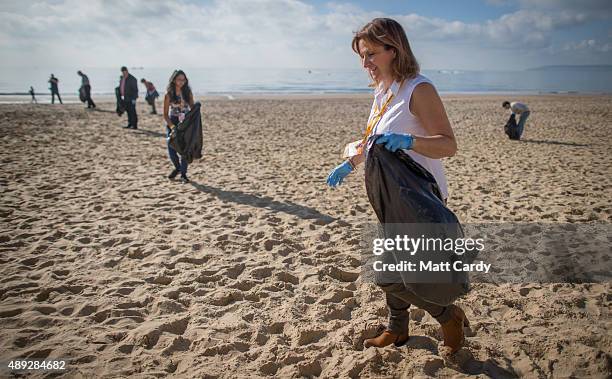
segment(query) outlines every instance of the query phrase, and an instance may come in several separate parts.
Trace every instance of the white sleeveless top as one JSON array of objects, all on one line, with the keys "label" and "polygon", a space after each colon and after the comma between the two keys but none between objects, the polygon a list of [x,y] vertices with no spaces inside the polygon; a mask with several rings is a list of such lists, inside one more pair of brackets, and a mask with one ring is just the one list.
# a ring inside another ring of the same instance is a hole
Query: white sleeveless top
[{"label": "white sleeveless top", "polygon": [[[411,113],[409,107],[411,96],[415,88],[418,84],[425,83],[433,84],[429,79],[419,73],[416,77],[405,81],[401,87],[399,82],[394,81],[387,92],[383,93],[382,87],[378,87],[376,91],[370,115],[370,120],[374,115],[376,109],[380,109],[391,95],[394,94],[393,100],[389,103],[388,108],[379,122],[372,132],[371,135],[382,134],[387,132],[394,133],[405,134],[409,133],[418,136],[425,136],[427,133],[415,115]],[[442,163],[439,159],[433,159],[422,155],[411,150],[404,150],[407,154],[431,173],[435,179],[441,191],[443,198],[448,198],[448,187]]]}]

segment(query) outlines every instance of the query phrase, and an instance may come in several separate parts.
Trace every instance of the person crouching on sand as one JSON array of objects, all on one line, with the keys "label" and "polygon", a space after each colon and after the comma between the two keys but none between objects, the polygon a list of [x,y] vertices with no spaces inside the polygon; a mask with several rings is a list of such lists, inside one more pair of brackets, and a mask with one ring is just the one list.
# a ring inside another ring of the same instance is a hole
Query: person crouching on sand
[{"label": "person crouching on sand", "polygon": [[511,111],[513,115],[515,114],[519,115],[519,120],[517,125],[518,127],[518,138],[520,139],[523,133],[526,121],[530,114],[529,108],[524,104],[520,102],[514,102],[510,103],[509,101],[505,101],[501,104],[503,108]]},{"label": "person crouching on sand", "polygon": [[[352,48],[361,58],[362,65],[373,81],[375,88],[374,98],[365,137],[350,158],[332,170],[327,179],[328,185],[335,187],[360,164],[364,162],[366,150],[370,148],[364,143],[369,136],[382,135],[375,142],[385,144],[386,149],[393,152],[401,148],[434,176],[445,200],[448,195],[446,178],[440,158],[453,156],[457,149],[455,138],[440,97],[431,81],[419,73],[419,66],[411,50],[409,42],[401,25],[392,19],[376,18],[362,28],[353,38]],[[387,329],[378,336],[364,341],[364,347],[383,347],[393,344],[400,346],[406,343],[409,337],[409,308],[414,305],[430,313],[442,326],[445,347],[453,353],[460,349],[464,341],[463,325],[468,323],[463,310],[454,304],[443,306],[426,301],[412,292],[403,283],[377,284],[385,294],[389,316]]]},{"label": "person crouching on sand", "polygon": [[152,82],[148,81],[144,78],[142,78],[141,81],[146,88],[146,94],[145,99],[148,104],[152,107],[151,114],[157,114],[155,101],[158,96],[159,98],[159,95],[155,87]]},{"label": "person crouching on sand", "polygon": [[167,144],[169,157],[175,169],[168,175],[168,179],[174,179],[180,171],[181,177],[182,183],[188,183],[187,171],[188,163],[183,157],[179,157],[178,153],[171,147],[169,140],[173,128],[177,126],[184,118],[194,105],[193,95],[187,78],[185,74],[182,70],[175,70],[171,76],[167,87],[164,102],[163,116],[166,122],[166,126]]}]

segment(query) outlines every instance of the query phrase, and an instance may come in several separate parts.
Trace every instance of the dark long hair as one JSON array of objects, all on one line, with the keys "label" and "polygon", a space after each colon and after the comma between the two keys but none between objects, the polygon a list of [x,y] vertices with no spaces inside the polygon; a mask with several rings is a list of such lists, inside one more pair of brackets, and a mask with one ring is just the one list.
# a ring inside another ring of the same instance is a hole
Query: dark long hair
[{"label": "dark long hair", "polygon": [[189,85],[189,81],[185,73],[181,70],[175,70],[172,74],[169,80],[168,87],[167,85],[166,91],[169,96],[171,103],[175,103],[179,101],[179,97],[176,93],[176,86],[175,82],[176,78],[180,75],[184,76],[186,81],[181,90],[180,96],[182,97],[183,101],[189,103],[192,96],[192,92]]}]

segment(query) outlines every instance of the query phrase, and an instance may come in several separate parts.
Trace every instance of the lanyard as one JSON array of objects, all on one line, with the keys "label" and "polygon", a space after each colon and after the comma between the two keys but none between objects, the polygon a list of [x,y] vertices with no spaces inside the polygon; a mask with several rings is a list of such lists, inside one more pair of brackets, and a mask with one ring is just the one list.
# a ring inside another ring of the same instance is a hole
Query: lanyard
[{"label": "lanyard", "polygon": [[[393,93],[385,102],[380,110],[377,109],[377,103],[374,111],[374,116],[369,120],[367,126],[366,131],[361,143],[361,146],[364,146],[370,134],[376,127],[382,118],[394,96]],[[401,83],[400,86],[401,89]]]}]

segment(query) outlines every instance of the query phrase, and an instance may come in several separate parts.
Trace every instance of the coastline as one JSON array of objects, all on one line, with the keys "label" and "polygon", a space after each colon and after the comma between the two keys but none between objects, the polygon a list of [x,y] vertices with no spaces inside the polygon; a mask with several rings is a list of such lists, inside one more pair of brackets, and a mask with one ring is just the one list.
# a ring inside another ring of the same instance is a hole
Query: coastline
[{"label": "coastline", "polygon": [[[199,101],[238,100],[292,100],[309,99],[313,100],[320,99],[357,99],[372,98],[372,94],[368,92],[360,92],[350,93],[346,92],[336,93],[282,93],[238,93],[216,94],[193,94]],[[447,98],[464,97],[468,98],[472,97],[479,98],[486,97],[503,98],[520,96],[521,98],[540,97],[570,97],[574,96],[579,97],[612,97],[612,93],[584,92],[569,91],[567,92],[491,92],[449,92],[439,91],[440,95],[443,99]],[[0,104],[30,104],[30,99],[29,95],[4,95],[0,94]],[[115,95],[100,95],[92,94],[93,98],[96,103],[115,103]],[[76,95],[61,94],[63,100],[65,104],[82,104]],[[47,95],[40,97],[36,96],[40,104],[50,104],[51,95]],[[146,105],[143,93],[138,99],[138,103]],[[157,102],[160,103],[163,98],[158,98]]]}]

